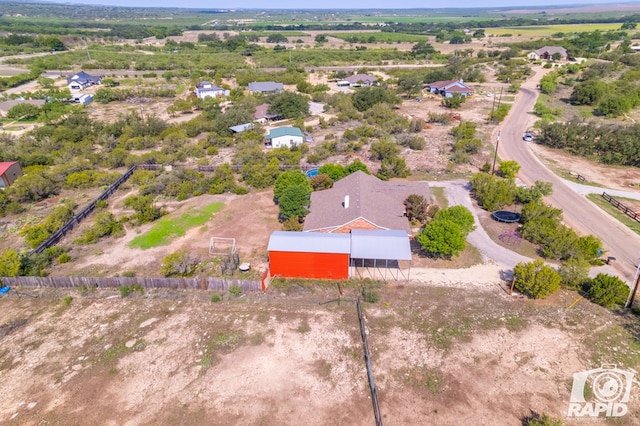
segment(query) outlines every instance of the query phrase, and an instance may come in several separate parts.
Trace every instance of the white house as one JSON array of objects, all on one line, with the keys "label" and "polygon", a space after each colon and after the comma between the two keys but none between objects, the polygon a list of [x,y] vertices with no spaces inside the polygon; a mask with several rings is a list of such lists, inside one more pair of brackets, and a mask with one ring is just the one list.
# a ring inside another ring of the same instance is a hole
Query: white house
[{"label": "white house", "polygon": [[72,76],[67,78],[67,83],[70,90],[82,90],[88,87],[93,85],[97,85],[101,84],[101,77],[97,76],[93,76],[83,71],[81,71]]},{"label": "white house", "polygon": [[270,131],[264,138],[265,147],[269,148],[292,147],[303,143],[303,133],[298,127],[281,127],[272,129]]},{"label": "white house", "polygon": [[230,92],[229,90],[213,85],[209,81],[204,81],[197,84],[195,93],[198,98],[203,99],[208,98],[206,97],[219,98],[229,96]]}]

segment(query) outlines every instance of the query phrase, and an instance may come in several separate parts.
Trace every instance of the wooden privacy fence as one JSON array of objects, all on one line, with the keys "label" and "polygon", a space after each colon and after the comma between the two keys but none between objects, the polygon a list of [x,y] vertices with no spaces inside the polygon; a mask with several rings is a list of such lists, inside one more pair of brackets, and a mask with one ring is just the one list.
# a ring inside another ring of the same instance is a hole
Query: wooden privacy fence
[{"label": "wooden privacy fence", "polygon": [[134,165],[129,169],[115,182],[111,185],[99,196],[70,219],[60,228],[27,255],[28,257],[41,252],[50,247],[56,244],[69,232],[94,210],[98,201],[105,200],[117,190],[121,184],[128,180],[135,170],[139,168],[150,170],[156,170],[161,168],[164,166],[157,164],[143,164],[141,165]]},{"label": "wooden privacy fence", "polygon": [[640,212],[637,212],[626,206],[605,192],[603,192],[602,197],[618,209],[622,211],[628,216],[636,221],[640,223]]},{"label": "wooden privacy fence", "polygon": [[243,280],[228,280],[208,277],[198,278],[149,278],[127,277],[46,277],[20,276],[19,277],[6,277],[0,278],[2,285],[13,287],[52,288],[74,288],[78,287],[99,288],[117,288],[123,286],[132,286],[137,284],[145,288],[188,289],[214,290],[221,292],[227,292],[230,286],[235,285],[241,288],[243,292],[262,291],[261,281]]}]

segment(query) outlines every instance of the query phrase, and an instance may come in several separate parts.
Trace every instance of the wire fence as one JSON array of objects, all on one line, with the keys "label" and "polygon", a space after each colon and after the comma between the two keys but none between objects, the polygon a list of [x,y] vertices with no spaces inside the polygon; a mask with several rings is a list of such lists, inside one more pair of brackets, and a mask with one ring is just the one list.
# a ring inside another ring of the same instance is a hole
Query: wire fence
[{"label": "wire fence", "polygon": [[370,356],[363,314],[362,313],[360,300],[359,297],[356,301],[356,305],[364,350],[366,368],[367,370],[368,380],[372,401],[376,426],[382,426],[382,420],[373,374],[371,365]]},{"label": "wire fence", "polygon": [[112,184],[99,196],[86,206],[70,219],[37,247],[26,255],[28,257],[40,253],[56,244],[68,233],[72,230],[95,209],[98,201],[105,200],[111,196],[119,187],[123,183],[127,181],[130,177],[138,168],[150,170],[157,170],[164,166],[157,164],[143,164],[141,165],[135,165],[128,169],[117,181]]}]

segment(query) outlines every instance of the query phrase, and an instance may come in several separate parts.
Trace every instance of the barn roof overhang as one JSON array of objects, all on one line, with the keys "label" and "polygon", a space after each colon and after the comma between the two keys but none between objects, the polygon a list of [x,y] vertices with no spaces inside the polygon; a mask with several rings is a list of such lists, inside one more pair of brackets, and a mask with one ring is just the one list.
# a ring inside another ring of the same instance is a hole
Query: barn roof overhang
[{"label": "barn roof overhang", "polygon": [[411,254],[410,241],[406,232],[401,230],[379,230],[351,229],[351,257],[357,259],[377,259],[400,260],[412,260]]}]

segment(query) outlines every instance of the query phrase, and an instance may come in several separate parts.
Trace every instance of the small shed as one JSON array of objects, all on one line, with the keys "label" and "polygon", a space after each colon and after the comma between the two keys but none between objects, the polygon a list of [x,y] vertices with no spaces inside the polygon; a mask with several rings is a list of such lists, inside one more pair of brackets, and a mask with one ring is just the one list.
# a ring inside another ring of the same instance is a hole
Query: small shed
[{"label": "small shed", "polygon": [[327,279],[349,279],[349,257],[351,242],[350,234],[335,234],[306,232],[274,231],[269,238],[268,251],[271,277],[277,276],[286,277]]},{"label": "small shed", "polygon": [[23,175],[22,170],[18,162],[0,162],[0,188],[4,188],[9,186],[14,183],[17,178]]}]

